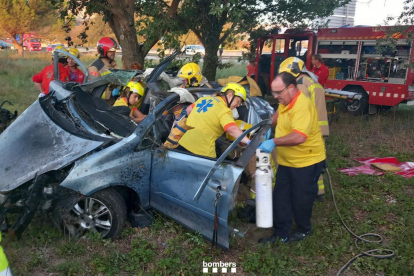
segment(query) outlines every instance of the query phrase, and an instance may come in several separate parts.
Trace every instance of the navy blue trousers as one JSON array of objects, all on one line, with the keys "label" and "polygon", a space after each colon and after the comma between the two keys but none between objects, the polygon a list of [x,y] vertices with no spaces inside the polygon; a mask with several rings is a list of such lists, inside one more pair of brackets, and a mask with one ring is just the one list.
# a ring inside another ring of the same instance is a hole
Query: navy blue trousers
[{"label": "navy blue trousers", "polygon": [[273,201],[274,233],[281,238],[288,237],[292,226],[292,219],[295,219],[297,230],[303,233],[311,230],[311,224],[312,208],[318,192],[318,187],[317,182],[325,165],[325,161],[303,168],[296,168],[279,165],[276,176],[275,185],[273,193]]}]

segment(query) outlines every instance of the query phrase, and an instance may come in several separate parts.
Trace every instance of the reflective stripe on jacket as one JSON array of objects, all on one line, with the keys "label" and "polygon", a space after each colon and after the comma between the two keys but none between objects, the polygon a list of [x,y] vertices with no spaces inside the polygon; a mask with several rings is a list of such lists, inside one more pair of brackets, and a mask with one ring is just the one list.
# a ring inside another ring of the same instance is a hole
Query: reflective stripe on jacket
[{"label": "reflective stripe on jacket", "polygon": [[318,123],[320,127],[323,136],[329,136],[329,131],[328,118],[326,106],[325,95],[325,91],[323,87],[318,83],[314,82],[311,78],[305,75],[302,75],[297,78],[298,89],[311,99],[315,106],[318,112]]}]

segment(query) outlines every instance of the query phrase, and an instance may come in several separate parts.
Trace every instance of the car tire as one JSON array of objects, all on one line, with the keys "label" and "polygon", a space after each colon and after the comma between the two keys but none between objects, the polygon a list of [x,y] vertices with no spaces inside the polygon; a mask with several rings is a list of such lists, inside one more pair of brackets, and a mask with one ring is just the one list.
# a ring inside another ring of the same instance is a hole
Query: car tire
[{"label": "car tire", "polygon": [[99,233],[102,238],[115,238],[122,233],[127,217],[127,208],[124,200],[120,194],[113,189],[107,189],[97,192],[90,196],[86,196],[78,197],[74,196],[70,197],[63,197],[58,202],[54,211],[54,217],[55,221],[64,232],[72,236],[82,237],[91,232]]},{"label": "car tire", "polygon": [[349,114],[356,116],[362,115],[367,113],[368,111],[369,101],[368,94],[362,89],[355,88],[351,88],[346,90],[347,91],[354,92],[359,94],[363,97],[359,100],[355,100],[352,104],[347,103],[346,100],[342,101],[341,104],[341,109]]}]

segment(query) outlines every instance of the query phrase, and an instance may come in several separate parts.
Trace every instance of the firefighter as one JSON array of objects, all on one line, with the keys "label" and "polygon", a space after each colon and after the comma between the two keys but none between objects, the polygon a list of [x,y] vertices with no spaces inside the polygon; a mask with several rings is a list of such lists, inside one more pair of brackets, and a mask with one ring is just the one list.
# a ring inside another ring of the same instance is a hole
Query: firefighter
[{"label": "firefighter", "polygon": [[[278,237],[284,243],[301,240],[311,234],[311,224],[312,208],[318,192],[317,181],[325,165],[326,153],[324,144],[318,122],[318,113],[312,101],[298,90],[295,76],[286,72],[282,72],[276,77],[271,86],[273,95],[279,100],[279,107],[276,113],[276,123],[275,138],[264,141],[259,148],[262,152],[270,153],[276,146],[277,150],[277,161],[278,165],[273,196],[274,235],[260,239],[258,243],[274,243]],[[293,216],[296,222],[297,230],[290,234]]]},{"label": "firefighter", "polygon": [[97,46],[97,51],[100,57],[90,64],[88,68],[88,80],[92,80],[98,77],[107,73],[107,70],[114,69],[120,69],[117,64],[115,60],[114,61],[116,50],[120,48],[117,43],[114,39],[107,37],[103,37],[98,41]]},{"label": "firefighter", "polygon": [[[50,83],[54,78],[54,64],[52,63],[44,68],[42,71],[32,77],[32,81],[33,81],[40,92],[39,98],[44,96],[49,93],[49,89]],[[58,61],[59,79],[64,82],[68,82],[70,80],[70,76],[64,66],[66,65],[67,61],[67,56],[59,52],[58,57]],[[53,62],[55,50],[61,50],[67,52],[67,49],[62,46],[57,46],[52,52],[52,62]]]},{"label": "firefighter", "polygon": [[[221,92],[214,95],[201,98],[187,108],[188,117],[187,122],[187,126],[192,129],[187,130],[180,140],[178,149],[190,151],[195,154],[215,158],[216,154],[215,141],[226,132],[237,139],[243,132],[237,125],[232,114],[233,109],[243,104],[246,99],[246,90],[239,84],[231,82],[222,88]],[[241,142],[248,145],[251,141],[245,136]]]},{"label": "firefighter", "polygon": [[[3,249],[1,245],[0,247],[0,276],[12,276],[11,271],[9,267],[8,261]],[[0,242],[1,240],[1,231],[0,233]]]},{"label": "firefighter", "polygon": [[[113,39],[108,37],[103,37],[98,41],[97,46],[97,50],[99,57],[89,65],[88,70],[88,82],[106,74],[109,74],[111,69],[120,69],[115,60],[114,60],[117,48],[119,49],[118,43]],[[111,105],[114,99],[119,95],[119,89],[110,84],[103,94],[102,98],[108,101]],[[114,98],[110,99],[112,95]]]},{"label": "firefighter", "polygon": [[[318,123],[321,130],[322,136],[326,139],[329,135],[329,131],[328,118],[326,106],[325,95],[325,90],[319,83],[315,81],[310,77],[311,73],[307,70],[304,63],[300,58],[290,57],[283,61],[280,65],[279,69],[279,73],[286,72],[296,77],[298,89],[308,97],[312,100],[318,112]],[[319,190],[317,200],[322,203],[324,197],[325,191],[322,174],[318,181]]]},{"label": "firefighter", "polygon": [[[78,65],[73,58],[72,58],[68,56],[67,61],[67,65],[65,68],[67,69],[68,73],[70,76],[70,81],[77,82],[77,83],[82,84],[84,80],[85,76],[83,72],[79,69],[78,70]],[[69,48],[69,53],[79,59],[80,57],[80,52],[75,48],[71,48],[70,50]]]},{"label": "firefighter", "polygon": [[127,85],[124,89],[123,91],[124,95],[116,100],[113,106],[116,107],[126,107],[130,108],[129,115],[134,121],[138,123],[145,119],[146,115],[142,114],[137,108],[138,107],[134,106],[144,94],[144,90],[140,83],[131,81]]},{"label": "firefighter", "polygon": [[318,82],[323,86],[325,85],[329,75],[329,70],[325,65],[321,56],[322,55],[316,54],[312,56],[312,63],[313,67],[311,71],[316,75],[318,76]]},{"label": "firefighter", "polygon": [[192,87],[206,87],[211,88],[213,87],[209,84],[207,79],[203,76],[202,76],[200,67],[195,63],[187,63],[180,69],[177,75],[177,76],[183,80],[183,87],[187,88]]}]

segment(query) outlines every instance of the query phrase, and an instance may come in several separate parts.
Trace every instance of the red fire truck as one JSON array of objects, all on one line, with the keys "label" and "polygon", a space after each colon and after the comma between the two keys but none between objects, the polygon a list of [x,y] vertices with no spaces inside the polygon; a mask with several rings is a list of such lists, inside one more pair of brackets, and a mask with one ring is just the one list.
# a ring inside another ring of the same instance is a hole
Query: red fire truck
[{"label": "red fire truck", "polygon": [[[372,114],[377,112],[378,107],[387,108],[401,103],[414,104],[414,70],[410,69],[408,65],[413,62],[414,54],[414,48],[412,48],[412,40],[408,41],[404,33],[397,33],[392,36],[397,39],[396,49],[378,55],[375,50],[377,39],[386,37],[386,31],[388,27],[346,27],[336,28],[319,29],[317,33],[309,31],[295,32],[288,30],[283,34],[278,34],[259,38],[255,62],[248,65],[248,75],[253,76],[264,93],[270,93],[270,84],[277,73],[280,63],[288,57],[299,57],[304,61],[308,69],[312,68],[311,59],[312,55],[317,53],[321,55],[325,64],[329,69],[329,77],[325,86],[327,94],[341,95],[344,99],[353,94],[354,100],[349,100],[345,106],[349,113],[360,114],[368,112]],[[414,26],[410,26],[406,31],[414,31]]]},{"label": "red fire truck", "polygon": [[32,33],[28,33],[23,35],[23,46],[25,50],[32,51],[41,51],[41,39],[34,34]]}]

